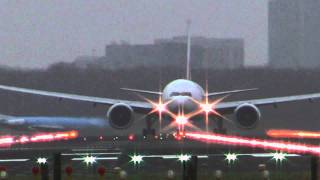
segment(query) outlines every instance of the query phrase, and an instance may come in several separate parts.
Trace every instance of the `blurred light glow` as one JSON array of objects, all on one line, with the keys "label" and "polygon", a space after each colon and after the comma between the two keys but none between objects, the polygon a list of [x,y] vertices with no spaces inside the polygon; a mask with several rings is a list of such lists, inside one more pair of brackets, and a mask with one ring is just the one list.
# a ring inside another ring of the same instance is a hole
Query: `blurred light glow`
[{"label": "blurred light glow", "polygon": [[309,131],[293,130],[275,129],[269,129],[271,130],[267,130],[266,134],[270,137],[277,138],[299,138],[316,139],[320,139],[320,132],[314,131]]},{"label": "blurred light glow", "polygon": [[267,150],[272,150],[285,152],[290,153],[298,153],[307,154],[320,155],[320,146],[318,146],[307,144],[296,143],[280,141],[270,140],[247,138],[236,136],[230,136],[221,134],[211,133],[198,133],[186,132],[186,138],[202,141],[209,143],[240,146],[256,148],[259,148]]},{"label": "blurred light glow", "polygon": [[273,153],[273,158],[271,159],[273,159],[277,162],[281,162],[286,159],[286,154],[285,153],[277,152],[275,153]]},{"label": "blurred light glow", "polygon": [[143,156],[139,155],[134,154],[136,155],[131,156],[131,161],[129,162],[133,162],[134,165],[137,165],[143,162]]},{"label": "blurred light glow", "polygon": [[187,124],[188,122],[188,118],[182,115],[180,115],[176,117],[175,121],[179,126],[183,125],[182,126]]},{"label": "blurred light glow", "polygon": [[47,158],[43,158],[41,157],[37,159],[37,163],[40,164],[46,164],[47,162]]},{"label": "blurred light glow", "polygon": [[191,158],[191,156],[190,155],[182,154],[178,156],[178,160],[181,162],[185,162],[190,160]]},{"label": "blurred light glow", "polygon": [[237,154],[233,153],[227,153],[229,154],[225,154],[225,159],[229,164],[235,162],[237,159]]},{"label": "blurred light glow", "polygon": [[83,158],[83,160],[87,165],[91,165],[95,163],[96,163],[96,157],[92,156],[87,156]]},{"label": "blurred light glow", "polygon": [[135,139],[135,135],[134,134],[130,134],[128,137],[129,140],[132,141]]}]

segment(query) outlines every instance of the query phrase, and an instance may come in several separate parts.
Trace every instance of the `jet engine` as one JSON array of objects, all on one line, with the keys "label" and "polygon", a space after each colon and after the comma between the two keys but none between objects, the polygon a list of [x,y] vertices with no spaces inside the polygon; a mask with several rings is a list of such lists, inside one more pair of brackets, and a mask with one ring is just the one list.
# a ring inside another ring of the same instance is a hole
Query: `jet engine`
[{"label": "jet engine", "polygon": [[260,121],[261,115],[260,111],[255,105],[247,103],[239,105],[237,108],[236,108],[234,113],[235,115],[235,121],[238,126],[242,128],[249,129],[255,128],[259,121]]},{"label": "jet engine", "polygon": [[109,120],[110,126],[116,129],[126,129],[130,127],[134,119],[133,109],[128,105],[123,103],[117,103],[110,107],[107,113],[107,119]]}]

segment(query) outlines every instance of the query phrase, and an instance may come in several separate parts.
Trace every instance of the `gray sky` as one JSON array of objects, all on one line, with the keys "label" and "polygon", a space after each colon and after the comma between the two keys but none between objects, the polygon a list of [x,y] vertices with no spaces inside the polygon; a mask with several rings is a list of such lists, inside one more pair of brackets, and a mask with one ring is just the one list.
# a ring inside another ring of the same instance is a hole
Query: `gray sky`
[{"label": "gray sky", "polygon": [[92,55],[92,49],[96,49],[96,55],[103,55],[105,44],[115,41],[125,40],[131,43],[151,43],[155,38],[168,37],[186,34],[186,19],[192,19],[192,34],[213,37],[240,37],[245,38],[246,46],[246,64],[259,64],[267,62],[267,0],[141,0],[48,0],[0,0],[0,63],[10,66],[31,67],[44,67],[54,62],[61,61],[73,61],[78,55]]}]

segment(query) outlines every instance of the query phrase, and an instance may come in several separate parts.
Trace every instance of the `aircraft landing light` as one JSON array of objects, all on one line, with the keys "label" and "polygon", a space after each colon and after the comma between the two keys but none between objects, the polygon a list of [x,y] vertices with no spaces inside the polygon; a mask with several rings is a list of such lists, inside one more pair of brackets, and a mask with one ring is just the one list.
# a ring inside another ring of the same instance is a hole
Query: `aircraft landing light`
[{"label": "aircraft landing light", "polygon": [[177,116],[175,120],[178,125],[184,125],[188,123],[188,118],[184,116]]}]

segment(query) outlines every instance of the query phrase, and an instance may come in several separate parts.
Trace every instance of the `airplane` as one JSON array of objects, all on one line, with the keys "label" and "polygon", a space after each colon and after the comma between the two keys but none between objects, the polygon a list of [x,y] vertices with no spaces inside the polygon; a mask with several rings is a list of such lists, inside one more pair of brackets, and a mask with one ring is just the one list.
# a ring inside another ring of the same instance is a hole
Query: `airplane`
[{"label": "airplane", "polygon": [[141,123],[136,123],[129,128],[125,130],[119,131],[116,129],[111,127],[109,121],[106,121],[104,117],[81,117],[59,116],[17,116],[0,114],[0,126],[2,129],[0,136],[13,134],[18,135],[28,135],[36,133],[51,133],[60,132],[77,131],[78,137],[87,138],[87,137],[96,138],[104,137],[109,138],[122,137],[137,136],[141,137],[142,135],[139,130],[139,127],[141,127]]},{"label": "airplane", "polygon": [[29,134],[30,132],[34,133],[35,132],[52,132],[67,131],[76,130],[80,136],[92,136],[96,137],[109,135],[114,136],[115,134],[111,132],[112,130],[108,122],[103,119],[105,118],[85,117],[74,117],[52,116],[14,116],[4,115],[0,114],[0,125],[3,129],[15,131],[15,135],[17,133]]},{"label": "airplane", "polygon": [[143,135],[154,135],[156,130],[152,128],[155,116],[160,122],[164,121],[169,122],[183,132],[185,126],[192,126],[192,123],[202,122],[201,119],[206,119],[204,122],[207,126],[209,119],[213,118],[218,120],[217,126],[219,131],[223,132],[223,116],[233,114],[234,116],[233,121],[238,127],[246,129],[252,129],[256,127],[261,118],[260,107],[270,105],[276,106],[278,104],[299,101],[307,101],[312,102],[320,97],[320,93],[298,95],[294,96],[290,96],[266,98],[225,102],[223,101],[225,97],[234,94],[257,90],[256,88],[248,89],[241,89],[219,92],[207,92],[197,83],[191,80],[190,63],[190,56],[191,40],[189,31],[188,29],[187,44],[187,64],[186,79],[175,79],[164,87],[163,91],[155,91],[127,88],[121,88],[123,90],[141,94],[155,95],[159,97],[155,102],[145,98],[146,101],[135,101],[89,96],[74,94],[23,88],[5,85],[0,85],[0,89],[3,90],[42,96],[54,97],[61,100],[65,99],[93,103],[94,105],[99,104],[108,106],[106,121],[110,124],[111,127],[117,130],[124,130],[129,128],[136,119],[136,114],[144,114],[144,118],[146,123],[146,128],[143,128]]}]

